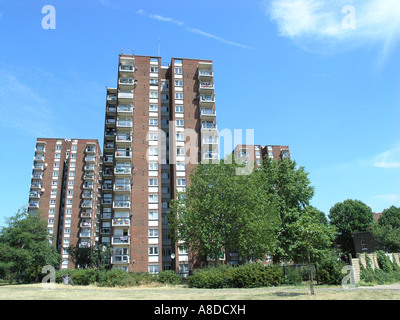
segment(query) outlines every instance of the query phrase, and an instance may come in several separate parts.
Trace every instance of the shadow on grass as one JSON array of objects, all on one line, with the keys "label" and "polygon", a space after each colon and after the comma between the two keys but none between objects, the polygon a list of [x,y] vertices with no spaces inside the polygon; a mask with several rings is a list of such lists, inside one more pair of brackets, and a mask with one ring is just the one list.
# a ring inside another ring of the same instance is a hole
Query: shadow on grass
[{"label": "shadow on grass", "polygon": [[308,295],[307,293],[303,293],[289,292],[275,292],[271,294],[281,297],[293,297],[297,296]]}]

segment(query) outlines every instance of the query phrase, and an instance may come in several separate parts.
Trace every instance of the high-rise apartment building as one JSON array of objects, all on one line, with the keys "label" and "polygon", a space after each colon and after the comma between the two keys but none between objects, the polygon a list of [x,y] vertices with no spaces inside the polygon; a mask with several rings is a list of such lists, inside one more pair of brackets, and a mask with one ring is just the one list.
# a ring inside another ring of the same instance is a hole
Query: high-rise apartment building
[{"label": "high-rise apartment building", "polygon": [[259,145],[237,145],[233,151],[233,155],[234,155],[236,159],[240,159],[256,165],[261,165],[262,160],[267,157],[271,159],[277,160],[286,158],[290,158],[289,146],[273,145],[267,145],[263,146]]},{"label": "high-rise apartment building", "polygon": [[173,269],[182,274],[189,273],[189,253],[184,246],[172,243],[166,217],[169,209],[170,200],[176,198],[178,192],[184,191],[188,184],[190,175],[199,161],[209,161],[219,160],[212,61],[206,60],[173,58],[167,66],[157,57],[120,54],[118,65],[118,80],[116,88],[107,88],[102,179],[102,195],[100,229],[100,243],[111,245],[113,250],[111,258],[112,267],[128,271],[137,271],[157,273],[163,270]]},{"label": "high-rise apartment building", "polygon": [[28,205],[28,212],[39,210],[42,216],[47,220],[49,233],[53,235],[53,244],[62,255],[62,263],[60,268],[75,268],[66,249],[70,246],[86,247],[95,245],[98,236],[96,232],[96,223],[98,208],[98,199],[101,190],[98,185],[101,162],[101,151],[97,140],[77,139],[72,140],[60,139],[38,138],[36,142]]}]

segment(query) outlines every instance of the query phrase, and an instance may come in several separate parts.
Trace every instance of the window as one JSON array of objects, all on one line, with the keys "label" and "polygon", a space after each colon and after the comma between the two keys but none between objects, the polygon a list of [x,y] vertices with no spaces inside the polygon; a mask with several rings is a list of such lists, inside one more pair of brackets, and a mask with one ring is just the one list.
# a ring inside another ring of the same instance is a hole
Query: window
[{"label": "window", "polygon": [[186,186],[186,179],[177,179],[177,186]]},{"label": "window", "polygon": [[158,67],[154,66],[150,66],[150,72],[153,73],[158,73]]},{"label": "window", "polygon": [[56,150],[61,150],[62,149],[61,145],[57,145],[56,148]]},{"label": "window", "polygon": [[169,203],[165,201],[163,201],[162,204],[162,208],[165,209],[169,208]]},{"label": "window", "polygon": [[157,237],[159,236],[159,232],[158,229],[149,229],[149,237],[153,237],[151,238]]},{"label": "window", "polygon": [[60,153],[56,153],[55,155],[55,159],[60,159],[61,158],[61,154]]},{"label": "window", "polygon": [[185,154],[185,148],[177,148],[177,156],[184,156]]},{"label": "window", "polygon": [[149,107],[149,111],[152,112],[158,112],[158,105],[150,105]]},{"label": "window", "polygon": [[184,120],[176,120],[176,126],[183,127],[184,125]]},{"label": "window", "polygon": [[185,137],[183,133],[179,133],[177,134],[176,135],[176,140],[179,141],[185,141]]},{"label": "window", "polygon": [[154,147],[150,147],[149,150],[149,155],[152,156],[158,156],[158,148]]},{"label": "window", "polygon": [[70,232],[71,232],[69,228],[65,228],[67,229],[64,229],[64,234],[70,234]]},{"label": "window", "polygon": [[54,224],[54,219],[48,219],[48,224]]},{"label": "window", "polygon": [[68,183],[69,186],[73,186],[74,184],[74,180],[69,180]]},{"label": "window", "polygon": [[169,173],[166,172],[162,172],[161,174],[161,178],[164,179],[169,179]]},{"label": "window", "polygon": [[161,99],[164,100],[169,100],[169,95],[167,94],[161,94]]},{"label": "window", "polygon": [[49,215],[54,215],[55,213],[55,209],[49,209]]},{"label": "window", "polygon": [[183,69],[181,68],[174,68],[174,73],[177,74],[183,74]]},{"label": "window", "polygon": [[149,186],[158,186],[158,179],[156,178],[150,178],[149,181]]},{"label": "window", "polygon": [[54,168],[56,168],[60,167],[60,162],[54,162]]},{"label": "window", "polygon": [[180,87],[184,86],[183,85],[183,80],[175,80],[175,86]]},{"label": "window", "polygon": [[175,93],[175,99],[178,100],[183,100],[183,93]]},{"label": "window", "polygon": [[184,107],[182,106],[175,106],[175,112],[178,113],[183,113],[184,111]]},{"label": "window", "polygon": [[168,106],[161,106],[161,112],[168,112],[169,110]]},{"label": "window", "polygon": [[71,215],[72,213],[72,209],[66,209],[66,215]]},{"label": "window", "polygon": [[149,255],[158,255],[159,249],[159,247],[157,246],[150,246],[149,249]]},{"label": "window", "polygon": [[71,150],[73,151],[77,151],[77,145],[72,145]]},{"label": "window", "polygon": [[158,220],[159,215],[158,211],[150,211],[149,214],[149,220]]},{"label": "window", "polygon": [[176,166],[176,170],[179,171],[185,171],[185,163],[177,163]]},{"label": "window", "polygon": [[149,170],[153,171],[158,170],[158,163],[149,163]]},{"label": "window", "polygon": [[67,219],[65,219],[65,224],[71,224],[71,219],[69,218]]},{"label": "window", "polygon": [[72,205],[73,201],[74,200],[67,200],[67,205]]},{"label": "window", "polygon": [[154,118],[150,118],[149,121],[149,125],[152,126],[158,126],[158,119]]},{"label": "window", "polygon": [[157,265],[149,265],[149,273],[154,274],[160,273],[159,272],[159,266]]},{"label": "window", "polygon": [[55,205],[56,204],[56,200],[52,199],[51,201],[50,199],[50,205]]},{"label": "window", "polygon": [[156,194],[150,194],[149,197],[149,202],[152,203],[157,203],[158,201],[158,195]]},{"label": "window", "polygon": [[154,99],[158,98],[158,92],[154,91],[150,91],[150,98],[154,98]]},{"label": "window", "polygon": [[150,131],[148,140],[151,141],[158,141],[158,133],[155,133],[151,132]]},{"label": "window", "polygon": [[156,78],[151,78],[150,81],[150,85],[158,85],[158,79]]}]

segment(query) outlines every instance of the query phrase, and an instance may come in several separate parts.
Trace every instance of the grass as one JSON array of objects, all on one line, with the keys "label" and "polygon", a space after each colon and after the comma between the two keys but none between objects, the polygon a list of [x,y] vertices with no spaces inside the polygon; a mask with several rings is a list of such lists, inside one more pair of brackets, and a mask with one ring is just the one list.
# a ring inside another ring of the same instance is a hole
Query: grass
[{"label": "grass", "polygon": [[40,284],[31,284],[27,285],[0,285],[0,299],[3,300],[400,300],[400,284],[388,286],[364,287],[360,287],[353,289],[344,289],[339,286],[335,287],[329,286],[315,286],[315,295],[310,295],[308,286],[289,286],[243,289],[201,289],[189,288],[185,286],[167,286],[159,285],[143,286],[127,288],[106,288],[94,286],[67,286],[60,284],[56,284],[54,289],[46,289]]}]

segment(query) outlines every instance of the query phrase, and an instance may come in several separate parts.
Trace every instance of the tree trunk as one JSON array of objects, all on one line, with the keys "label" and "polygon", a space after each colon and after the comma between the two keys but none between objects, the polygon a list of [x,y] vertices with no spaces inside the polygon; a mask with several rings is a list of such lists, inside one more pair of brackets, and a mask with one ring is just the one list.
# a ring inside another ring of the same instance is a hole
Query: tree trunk
[{"label": "tree trunk", "polygon": [[307,246],[308,263],[308,269],[310,285],[310,289],[311,295],[314,295],[314,290],[313,279],[312,268],[309,249]]}]

